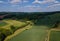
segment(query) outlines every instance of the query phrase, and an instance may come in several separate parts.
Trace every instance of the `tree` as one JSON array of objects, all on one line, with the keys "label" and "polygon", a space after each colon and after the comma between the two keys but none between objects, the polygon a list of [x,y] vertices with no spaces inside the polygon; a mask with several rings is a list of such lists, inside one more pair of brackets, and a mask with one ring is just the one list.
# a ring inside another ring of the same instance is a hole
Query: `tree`
[{"label": "tree", "polygon": [[5,34],[4,34],[0,32],[0,41],[4,41],[5,37],[6,38]]},{"label": "tree", "polygon": [[15,32],[16,29],[12,24],[11,27],[12,32]]},{"label": "tree", "polygon": [[57,28],[60,22],[60,21],[57,21],[54,26],[53,28]]}]

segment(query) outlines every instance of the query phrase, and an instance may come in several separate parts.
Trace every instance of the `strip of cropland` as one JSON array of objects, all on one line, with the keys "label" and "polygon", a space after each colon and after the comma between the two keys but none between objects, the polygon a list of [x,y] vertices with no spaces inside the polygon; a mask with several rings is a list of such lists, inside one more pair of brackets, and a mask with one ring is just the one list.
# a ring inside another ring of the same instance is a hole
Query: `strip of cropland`
[{"label": "strip of cropland", "polygon": [[52,30],[50,34],[50,38],[49,41],[60,41],[60,31],[58,30],[54,31],[56,30]]},{"label": "strip of cropland", "polygon": [[23,31],[24,32],[20,33],[14,37],[7,41],[45,41],[46,36],[47,34],[47,30],[46,32],[47,28],[46,26],[37,26],[33,25],[31,29]]}]

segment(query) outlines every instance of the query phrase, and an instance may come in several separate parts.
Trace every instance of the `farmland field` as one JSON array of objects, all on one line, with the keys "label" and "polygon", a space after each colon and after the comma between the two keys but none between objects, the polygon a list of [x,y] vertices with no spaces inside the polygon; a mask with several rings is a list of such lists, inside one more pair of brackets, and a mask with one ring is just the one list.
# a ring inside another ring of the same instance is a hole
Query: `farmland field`
[{"label": "farmland field", "polygon": [[9,29],[11,25],[12,25],[17,28],[18,27],[19,27],[25,24],[26,23],[14,20],[2,20],[7,23],[7,25],[2,27],[4,28],[8,28]]},{"label": "farmland field", "polygon": [[2,21],[0,21],[0,27],[7,25],[8,24]]},{"label": "farmland field", "polygon": [[26,30],[23,32],[14,37],[9,40],[10,41],[45,41],[45,38],[47,33],[46,29],[47,31],[47,27],[45,26],[32,26],[32,28],[28,30]]},{"label": "farmland field", "polygon": [[53,41],[60,41],[60,31],[51,31],[50,39],[48,40]]}]

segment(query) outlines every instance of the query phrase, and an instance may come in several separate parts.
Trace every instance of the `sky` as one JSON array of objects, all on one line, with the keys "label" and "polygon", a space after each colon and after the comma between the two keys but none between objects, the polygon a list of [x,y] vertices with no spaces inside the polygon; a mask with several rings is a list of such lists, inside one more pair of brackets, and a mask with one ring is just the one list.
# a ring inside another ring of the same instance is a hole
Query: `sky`
[{"label": "sky", "polygon": [[47,12],[56,11],[60,11],[60,0],[0,0],[0,12]]}]

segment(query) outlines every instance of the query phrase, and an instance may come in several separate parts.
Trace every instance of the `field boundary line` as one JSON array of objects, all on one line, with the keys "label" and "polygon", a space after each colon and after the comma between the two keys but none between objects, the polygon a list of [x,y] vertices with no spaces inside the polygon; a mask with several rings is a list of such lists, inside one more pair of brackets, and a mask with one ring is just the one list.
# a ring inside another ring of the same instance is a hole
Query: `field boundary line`
[{"label": "field boundary line", "polygon": [[50,39],[50,35],[51,31],[60,31],[60,29],[52,29],[48,30],[48,36],[47,41],[51,40]]},{"label": "field boundary line", "polygon": [[51,29],[51,31],[60,31],[60,29]]},{"label": "field boundary line", "polygon": [[46,41],[48,40],[48,31],[50,30],[46,30],[47,32],[45,40]]},{"label": "field boundary line", "polygon": [[48,30],[48,36],[47,41],[49,41],[50,37],[51,30]]}]

